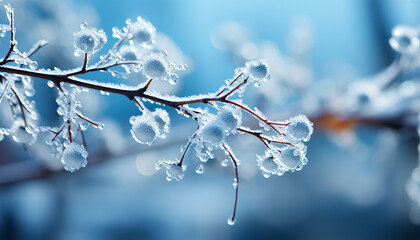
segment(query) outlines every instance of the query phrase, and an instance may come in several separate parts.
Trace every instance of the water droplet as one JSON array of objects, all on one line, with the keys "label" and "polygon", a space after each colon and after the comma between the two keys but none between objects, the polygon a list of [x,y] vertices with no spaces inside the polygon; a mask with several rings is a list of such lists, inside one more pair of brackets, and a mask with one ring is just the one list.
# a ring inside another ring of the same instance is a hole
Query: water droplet
[{"label": "water droplet", "polygon": [[221,163],[221,164],[223,167],[227,167],[229,162],[229,160],[228,159],[224,159]]},{"label": "water droplet", "polygon": [[199,165],[198,167],[197,165],[196,172],[198,174],[203,174],[204,170],[204,166],[203,165]]},{"label": "water droplet", "polygon": [[234,219],[231,217],[227,219],[227,223],[232,226],[233,225],[236,223],[236,219]]},{"label": "water droplet", "polygon": [[33,70],[34,70],[38,68],[38,65],[36,61],[33,61],[29,63],[29,68]]}]

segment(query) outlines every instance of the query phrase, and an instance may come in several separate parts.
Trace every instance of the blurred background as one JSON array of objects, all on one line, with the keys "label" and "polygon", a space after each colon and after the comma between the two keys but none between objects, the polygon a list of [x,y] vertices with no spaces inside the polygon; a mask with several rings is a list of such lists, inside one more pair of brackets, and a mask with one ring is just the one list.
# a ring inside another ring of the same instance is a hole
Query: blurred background
[{"label": "blurred background", "polygon": [[[139,110],[124,97],[94,93],[86,94],[83,109],[89,117],[105,123],[105,130],[89,129],[86,138],[90,156],[88,166],[74,173],[64,172],[60,162],[46,155],[42,135],[29,150],[7,138],[0,143],[0,239],[281,239],[420,239],[420,207],[408,192],[419,185],[407,184],[418,163],[417,145],[419,140],[417,132],[420,92],[418,71],[405,72],[392,66],[399,57],[389,44],[392,28],[397,25],[420,26],[420,2],[416,0],[387,0],[251,1],[149,1],[15,0],[10,2],[16,11],[17,38],[20,49],[28,49],[40,38],[51,42],[34,57],[42,68],[72,68],[82,65],[82,59],[73,56],[73,33],[83,21],[91,26],[104,29],[112,47],[111,27],[123,27],[126,19],[141,16],[151,21],[159,33],[157,42],[174,59],[187,63],[189,67],[176,86],[155,85],[159,91],[180,96],[217,91],[227,78],[232,78],[235,68],[254,58],[265,58],[270,64],[272,79],[259,88],[251,89],[243,96],[249,106],[258,106],[271,119],[285,119],[302,112],[315,123],[315,132],[308,144],[308,164],[301,171],[265,179],[258,168],[255,155],[265,151],[253,138],[241,135],[228,139],[241,162],[237,223],[230,227],[225,220],[231,215],[234,199],[233,168],[220,166],[224,158],[220,155],[206,163],[204,175],[195,174],[195,168],[200,162],[191,154],[187,155],[187,174],[181,182],[167,182],[163,171],[156,171],[153,164],[161,158],[179,158],[180,148],[197,127],[192,120],[183,118],[170,109],[171,129],[168,137],[149,147],[139,145],[131,138],[128,118]],[[58,125],[54,92],[41,80],[35,80],[36,98],[42,124]],[[110,75],[92,74],[89,78],[137,85],[139,79],[115,80]],[[388,87],[370,91],[370,83],[385,81]],[[2,55],[8,50],[7,36],[0,41]],[[1,124],[8,124],[7,116],[3,110]],[[4,13],[1,23],[8,23]]]}]

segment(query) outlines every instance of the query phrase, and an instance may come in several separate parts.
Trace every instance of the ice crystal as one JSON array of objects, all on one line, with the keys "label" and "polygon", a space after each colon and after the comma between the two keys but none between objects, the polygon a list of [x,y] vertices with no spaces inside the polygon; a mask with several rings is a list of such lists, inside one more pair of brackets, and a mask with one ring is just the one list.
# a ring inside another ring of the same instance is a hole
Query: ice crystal
[{"label": "ice crystal", "polygon": [[241,125],[241,119],[242,115],[240,110],[232,108],[229,104],[219,111],[216,118],[222,125],[225,130],[229,133],[236,129],[237,128]]},{"label": "ice crystal", "polygon": [[313,132],[313,123],[309,121],[309,119],[304,115],[300,114],[290,119],[290,123],[287,127],[287,135],[291,138],[296,141],[303,141],[308,142]]},{"label": "ice crystal", "polygon": [[159,127],[155,120],[148,115],[148,114],[144,114],[140,116],[134,116],[130,118],[130,123],[132,124],[131,133],[133,138],[138,142],[144,144],[148,144],[148,145],[152,144],[159,134]]},{"label": "ice crystal", "polygon": [[24,122],[23,120],[19,118],[14,123],[14,124],[11,129],[11,133],[12,137],[15,142],[22,143],[30,145],[34,143],[36,139],[36,130],[30,125],[25,126]]},{"label": "ice crystal", "polygon": [[134,61],[138,60],[140,56],[138,55],[140,54],[138,50],[138,49],[133,46],[129,45],[124,45],[120,47],[118,54],[120,58],[126,61]]},{"label": "ice crystal", "polygon": [[65,170],[70,172],[74,172],[87,165],[87,161],[88,153],[85,148],[81,145],[74,142],[73,142],[66,145],[62,154],[61,161],[63,165]]},{"label": "ice crystal", "polygon": [[277,172],[279,168],[279,164],[278,159],[276,159],[274,154],[270,151],[266,151],[265,155],[263,156],[258,156],[257,154],[257,161],[258,165],[264,176],[265,177],[267,178],[274,174],[277,174]]},{"label": "ice crystal", "polygon": [[129,34],[129,39],[131,39],[133,44],[134,43],[145,45],[151,43],[154,41],[155,33],[156,30],[154,26],[148,21],[138,16],[137,21],[133,22],[130,20],[126,21]]},{"label": "ice crystal", "polygon": [[283,149],[282,149],[280,154],[279,157],[279,161],[282,166],[285,170],[292,170],[290,171],[300,170],[302,166],[306,164],[307,160],[305,156],[305,150],[294,147],[288,147]]},{"label": "ice crystal", "polygon": [[163,159],[162,159],[157,162],[156,167],[157,169],[161,169],[163,168],[166,172],[167,178],[166,176],[167,181],[171,181],[174,180],[178,181],[182,180],[184,176],[184,172],[186,171],[186,165],[179,165],[177,159],[174,160],[176,161],[170,161]]},{"label": "ice crystal", "polygon": [[75,32],[74,35],[74,47],[76,48],[75,55],[78,56],[78,55],[88,53],[86,54],[91,55],[102,48],[105,44],[107,42],[107,38],[106,35],[102,29],[91,28],[86,25],[87,24],[82,24],[80,30]]},{"label": "ice crystal", "polygon": [[204,141],[205,141],[212,145],[216,146],[220,144],[224,139],[226,134],[224,129],[222,126],[221,122],[217,120],[213,120],[206,124],[205,124],[201,130],[200,135]]},{"label": "ice crystal", "polygon": [[269,76],[269,72],[268,65],[265,61],[260,59],[261,60],[257,60],[251,61],[246,63],[246,68],[251,78],[257,81],[266,80],[268,80]]}]

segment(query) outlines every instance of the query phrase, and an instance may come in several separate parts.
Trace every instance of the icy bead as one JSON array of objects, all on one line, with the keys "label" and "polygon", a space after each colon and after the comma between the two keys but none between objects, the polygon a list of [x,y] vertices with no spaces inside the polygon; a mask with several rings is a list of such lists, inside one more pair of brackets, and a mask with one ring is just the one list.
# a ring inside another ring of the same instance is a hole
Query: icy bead
[{"label": "icy bead", "polygon": [[123,45],[120,49],[118,53],[121,58],[126,61],[134,61],[138,60],[138,52],[133,46],[127,45]]},{"label": "icy bead", "polygon": [[74,43],[75,47],[76,48],[85,53],[92,52],[95,46],[95,36],[89,31],[83,30],[75,33]]},{"label": "icy bead", "polygon": [[405,54],[413,54],[417,52],[419,48],[420,44],[419,38],[418,37],[418,33],[417,29],[407,26],[397,26],[392,29],[392,37],[390,38],[389,43],[394,50],[400,53]]},{"label": "icy bead", "polygon": [[152,42],[155,34],[156,29],[154,27],[150,22],[140,17],[138,17],[136,22],[127,21],[129,33],[129,38],[130,38],[135,42],[139,44],[146,44]]},{"label": "icy bead", "polygon": [[306,159],[303,153],[300,149],[292,147],[288,147],[281,150],[279,157],[280,164],[287,170],[293,170],[291,171],[299,170],[300,167],[305,163]]},{"label": "icy bead", "polygon": [[222,168],[223,167],[227,167],[229,162],[229,160],[228,159],[224,159],[221,163]]},{"label": "icy bead", "polygon": [[267,78],[268,76],[268,72],[269,72],[267,63],[263,60],[253,60],[255,61],[248,62],[246,63],[246,67],[251,78],[258,80],[262,80]]},{"label": "icy bead", "polygon": [[290,119],[290,123],[287,127],[287,131],[286,134],[291,138],[296,141],[309,141],[310,138],[313,132],[313,123],[309,121],[309,120],[306,116],[301,114],[294,117]]},{"label": "icy bead", "polygon": [[258,160],[257,161],[259,166],[265,177],[269,177],[272,174],[276,174],[277,171],[279,167],[279,165],[276,159],[275,159],[268,151],[264,157],[257,156]]},{"label": "icy bead", "polygon": [[182,180],[184,176],[184,172],[186,171],[186,166],[184,165],[179,165],[177,160],[171,162],[164,159],[161,159],[156,165],[158,169],[162,168],[163,167],[166,171],[167,178],[165,178],[169,181],[175,180],[178,181]]},{"label": "icy bead", "polygon": [[144,72],[149,78],[159,79],[160,78],[166,73],[166,69],[165,65],[161,59],[153,58],[151,58],[145,62],[143,66]]},{"label": "icy bead", "polygon": [[224,140],[225,136],[225,131],[222,126],[221,122],[216,120],[213,120],[205,125],[202,129],[200,134],[203,139],[204,140],[211,144],[217,145],[221,143]]},{"label": "icy bead", "polygon": [[74,35],[74,46],[76,50],[75,54],[80,55],[80,53],[85,53],[92,54],[97,51],[101,49],[107,41],[107,39],[106,34],[102,31],[104,30],[98,30],[95,28],[82,27],[80,30],[75,32]]},{"label": "icy bead", "polygon": [[30,69],[34,70],[38,68],[38,65],[36,61],[33,61],[29,63],[29,65]]},{"label": "icy bead", "polygon": [[134,120],[132,124],[131,133],[134,139],[138,142],[144,144],[148,144],[148,145],[152,144],[158,135],[159,131],[157,123],[152,119],[144,115],[138,117]]},{"label": "icy bead", "polygon": [[234,109],[226,107],[228,108],[226,108],[221,109],[217,115],[217,119],[223,126],[227,132],[230,132],[234,130],[241,125],[241,112],[239,111],[235,111]]},{"label": "icy bead", "polygon": [[198,167],[197,165],[196,172],[198,174],[203,174],[204,170],[204,166],[203,165],[199,165]]},{"label": "icy bead", "polygon": [[61,161],[63,165],[65,170],[70,172],[74,172],[87,165],[87,161],[88,153],[85,148],[81,145],[74,142],[72,142],[66,146],[62,154]]},{"label": "icy bead", "polygon": [[12,137],[15,142],[22,143],[30,145],[34,143],[36,139],[36,135],[30,126],[25,127],[23,121],[19,120],[17,121],[16,121],[12,128],[11,133]]},{"label": "icy bead", "polygon": [[172,85],[178,84],[177,83],[179,79],[179,76],[176,74],[170,74],[172,75],[168,76],[168,82]]},{"label": "icy bead", "polygon": [[236,222],[236,219],[234,219],[231,217],[227,219],[227,221],[228,225],[229,225],[233,226]]}]

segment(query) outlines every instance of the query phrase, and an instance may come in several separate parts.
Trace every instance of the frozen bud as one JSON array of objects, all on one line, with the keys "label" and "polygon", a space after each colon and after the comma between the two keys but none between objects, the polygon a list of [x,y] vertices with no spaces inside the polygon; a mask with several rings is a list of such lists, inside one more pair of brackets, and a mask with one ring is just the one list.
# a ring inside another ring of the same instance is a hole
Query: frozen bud
[{"label": "frozen bud", "polygon": [[246,68],[251,78],[252,78],[255,80],[268,80],[269,72],[268,65],[265,61],[260,59],[261,60],[256,60],[249,62],[246,63]]},{"label": "frozen bud", "polygon": [[118,53],[121,58],[122,59],[126,61],[134,61],[138,60],[139,56],[138,50],[134,47],[129,45],[123,45],[119,50],[119,52]]},{"label": "frozen bud", "polygon": [[309,141],[310,138],[313,132],[313,123],[309,121],[309,119],[304,115],[300,114],[290,119],[290,124],[287,126],[287,130],[286,134],[291,138],[296,141]]},{"label": "frozen bud", "polygon": [[162,168],[166,170],[166,175],[167,175],[166,179],[169,181],[175,180],[178,181],[182,180],[184,176],[184,172],[186,171],[186,166],[184,165],[180,165],[178,164],[178,160],[172,161],[168,161],[164,159],[161,159],[156,165],[158,169]]},{"label": "frozen bud", "polygon": [[36,141],[36,132],[33,128],[32,126],[28,125],[25,127],[24,121],[21,119],[17,119],[19,120],[15,121],[12,127],[11,131],[11,135],[14,141],[20,143],[31,145]]},{"label": "frozen bud", "polygon": [[229,106],[222,108],[218,113],[216,118],[222,125],[227,132],[230,133],[241,125],[241,119],[242,115],[240,110],[234,109],[230,106]]},{"label": "frozen bud", "polygon": [[163,77],[166,73],[167,69],[165,60],[160,56],[156,55],[153,55],[143,63],[143,68],[144,72],[147,77],[155,79],[159,79]]},{"label": "frozen bud", "polygon": [[302,166],[306,164],[307,160],[305,156],[305,152],[304,149],[302,149],[294,147],[289,147],[282,149],[280,154],[279,155],[279,161],[282,166],[285,170],[289,170],[293,171],[300,170]]},{"label": "frozen bud", "polygon": [[157,124],[155,120],[148,115],[141,115],[143,116],[138,116],[133,118],[132,121],[130,119],[131,125],[132,123],[131,133],[133,137],[137,142],[150,145],[155,140],[159,133],[159,129]]},{"label": "frozen bud", "polygon": [[273,174],[276,174],[279,168],[279,164],[277,159],[275,159],[273,153],[267,151],[265,155],[263,156],[257,156],[257,159],[258,165],[260,169],[265,177],[268,177]]},{"label": "frozen bud", "polygon": [[407,26],[403,26],[399,25],[401,26],[397,26],[392,29],[392,36],[389,41],[390,44],[393,49],[398,52],[402,54],[413,54],[417,52],[420,44],[418,36],[419,33],[417,29]]},{"label": "frozen bud", "polygon": [[107,42],[107,38],[106,35],[102,29],[99,30],[95,28],[91,28],[84,25],[83,24],[80,30],[75,32],[74,35],[74,47],[76,48],[75,55],[85,54],[86,53],[90,55],[101,49],[105,44]]},{"label": "frozen bud", "polygon": [[146,44],[150,43],[154,40],[155,34],[156,29],[155,28],[150,22],[140,17],[138,17],[136,22],[127,21],[127,27],[130,35],[130,39],[139,44]]},{"label": "frozen bud", "polygon": [[224,140],[225,136],[225,131],[223,127],[221,122],[217,120],[213,120],[205,125],[204,126],[201,130],[200,135],[203,139],[205,141],[211,144],[217,145],[221,143]]},{"label": "frozen bud", "polygon": [[61,161],[63,165],[65,170],[70,172],[74,172],[87,165],[87,161],[88,153],[85,148],[81,145],[74,142],[72,142],[65,146],[65,148],[62,154]]}]

